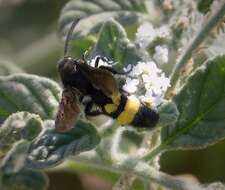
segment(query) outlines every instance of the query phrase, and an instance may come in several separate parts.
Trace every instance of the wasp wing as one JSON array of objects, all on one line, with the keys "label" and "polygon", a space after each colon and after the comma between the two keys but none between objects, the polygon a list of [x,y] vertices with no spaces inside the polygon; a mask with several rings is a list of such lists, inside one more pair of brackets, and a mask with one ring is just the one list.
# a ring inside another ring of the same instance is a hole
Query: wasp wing
[{"label": "wasp wing", "polygon": [[95,88],[99,89],[106,95],[110,97],[114,94],[118,94],[119,92],[119,90],[117,82],[112,73],[104,69],[99,68],[95,68],[90,66],[86,64],[80,64],[81,71],[85,76],[92,84]]},{"label": "wasp wing", "polygon": [[67,88],[65,89],[64,89],[58,111],[55,121],[55,127],[57,131],[62,132],[68,131],[68,130],[72,128],[78,119],[80,114],[79,99],[80,94],[79,90],[78,90],[74,88]]}]

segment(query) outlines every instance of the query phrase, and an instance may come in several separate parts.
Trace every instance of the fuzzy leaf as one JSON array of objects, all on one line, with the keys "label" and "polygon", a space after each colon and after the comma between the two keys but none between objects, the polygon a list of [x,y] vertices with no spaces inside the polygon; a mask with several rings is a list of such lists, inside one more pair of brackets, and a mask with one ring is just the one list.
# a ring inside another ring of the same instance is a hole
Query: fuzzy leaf
[{"label": "fuzzy leaf", "polygon": [[198,3],[198,9],[201,13],[205,14],[210,11],[210,8],[213,2],[213,0],[199,0]]},{"label": "fuzzy leaf", "polygon": [[16,173],[23,168],[26,157],[27,152],[30,145],[30,142],[25,140],[19,140],[21,141],[16,142],[12,148],[7,154],[4,158],[1,164],[1,172],[2,172],[7,175],[11,174]]},{"label": "fuzzy leaf", "polygon": [[177,109],[176,104],[174,102],[166,101],[164,103],[159,106],[158,110],[160,115],[159,124],[161,126],[165,126],[170,124],[174,124],[176,121],[179,115],[179,113]]},{"label": "fuzzy leaf", "polygon": [[90,150],[96,147],[96,145],[100,142],[100,138],[98,135],[96,130],[92,124],[83,120],[79,120],[75,127],[68,132],[62,133],[56,131],[54,125],[54,121],[50,120],[45,122],[45,129],[33,143],[30,147],[29,151],[29,155],[27,160],[26,165],[31,168],[42,168],[53,167],[63,162],[69,156],[78,154],[82,152]]},{"label": "fuzzy leaf", "polygon": [[190,149],[205,147],[218,141],[224,138],[225,134],[225,64],[225,55],[219,56],[212,60],[208,61],[195,71],[190,77],[187,82],[174,98],[174,102],[175,102],[180,113],[178,120],[175,126],[166,127],[162,129],[162,144],[168,148],[176,149],[177,148],[192,148]]},{"label": "fuzzy leaf", "polygon": [[60,89],[57,83],[53,82],[53,81],[43,77],[39,77],[34,75],[22,74],[17,74],[4,77],[0,77],[0,119],[4,119],[11,114],[17,111],[26,111],[39,114],[43,119],[53,119],[56,113],[59,100]]},{"label": "fuzzy leaf", "polygon": [[112,19],[106,22],[105,22],[101,30],[99,38],[97,43],[95,47],[91,53],[92,58],[98,55],[104,56],[108,59],[114,61],[112,62],[117,62],[116,66],[120,69],[129,64],[135,64],[139,61],[143,60],[144,54],[146,55],[147,54],[144,50],[140,51],[139,50],[132,42],[130,42],[124,29],[119,23]]},{"label": "fuzzy leaf", "polygon": [[136,155],[138,150],[142,145],[142,142],[144,138],[144,134],[139,132],[135,129],[131,127],[126,128],[124,127],[118,127],[114,135],[112,137],[112,143],[111,141],[112,147],[112,154],[114,157],[116,153],[126,154],[133,155],[131,154]]},{"label": "fuzzy leaf", "polygon": [[47,189],[48,182],[48,179],[46,175],[42,172],[38,171],[34,171],[26,169],[24,169],[19,172],[14,174],[8,175],[2,174],[0,182],[1,180],[0,189],[3,190],[45,190]]},{"label": "fuzzy leaf", "polygon": [[128,24],[132,24],[138,21],[138,19],[144,18],[148,16],[146,5],[146,1],[140,0],[125,0],[127,1],[119,0],[96,0],[92,1],[88,0],[71,0],[66,4],[61,13],[59,21],[59,30],[61,34],[66,34],[71,24],[76,18],[80,18],[81,20],[77,27],[73,37],[81,37],[86,36],[91,33],[99,31],[100,26],[106,19],[110,18],[114,18],[120,22],[120,23],[128,25]]},{"label": "fuzzy leaf", "polygon": [[204,189],[209,190],[225,190],[225,184],[224,184],[221,182],[212,182],[214,183],[207,184],[206,188]]},{"label": "fuzzy leaf", "polygon": [[7,61],[0,61],[0,76],[5,76],[15,73],[22,73],[23,71],[23,70],[19,68],[19,67],[12,63]]},{"label": "fuzzy leaf", "polygon": [[10,150],[14,143],[22,139],[26,140],[31,141],[41,132],[43,123],[41,119],[38,115],[25,112],[17,112],[8,117],[5,121],[0,128],[0,156],[5,155],[6,152]]},{"label": "fuzzy leaf", "polygon": [[217,34],[216,38],[212,40],[209,46],[203,51],[206,53],[207,57],[216,57],[214,56],[225,54],[225,45],[224,41],[225,37],[225,33],[219,33],[221,34]]}]

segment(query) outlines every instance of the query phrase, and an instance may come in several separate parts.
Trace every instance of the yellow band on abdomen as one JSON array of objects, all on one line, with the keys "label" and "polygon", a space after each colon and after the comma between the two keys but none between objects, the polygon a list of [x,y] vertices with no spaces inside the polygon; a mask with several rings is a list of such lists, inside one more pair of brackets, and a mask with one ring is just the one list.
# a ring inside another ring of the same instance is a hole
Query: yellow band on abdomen
[{"label": "yellow band on abdomen", "polygon": [[114,103],[110,104],[106,104],[104,107],[105,111],[109,114],[110,114],[116,111],[118,108],[121,98],[120,94],[118,95],[113,95],[112,98],[112,102]]},{"label": "yellow band on abdomen", "polygon": [[137,97],[131,96],[129,97],[128,97],[124,110],[117,118],[118,122],[123,125],[130,124],[133,120],[140,107],[140,103],[139,99],[135,98]]}]

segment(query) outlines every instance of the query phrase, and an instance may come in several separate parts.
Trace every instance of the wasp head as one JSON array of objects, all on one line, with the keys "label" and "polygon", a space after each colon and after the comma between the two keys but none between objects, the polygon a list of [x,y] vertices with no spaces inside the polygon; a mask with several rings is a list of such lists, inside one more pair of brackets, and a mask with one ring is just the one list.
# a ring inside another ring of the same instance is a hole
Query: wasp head
[{"label": "wasp head", "polygon": [[69,57],[65,57],[59,61],[58,66],[58,70],[62,79],[62,80],[76,73],[77,71],[77,64],[78,62],[74,59],[68,56]]},{"label": "wasp head", "polygon": [[59,61],[58,66],[58,70],[60,74],[63,73],[68,73],[68,74],[72,72],[76,71],[76,67],[77,61],[70,57],[65,57]]}]

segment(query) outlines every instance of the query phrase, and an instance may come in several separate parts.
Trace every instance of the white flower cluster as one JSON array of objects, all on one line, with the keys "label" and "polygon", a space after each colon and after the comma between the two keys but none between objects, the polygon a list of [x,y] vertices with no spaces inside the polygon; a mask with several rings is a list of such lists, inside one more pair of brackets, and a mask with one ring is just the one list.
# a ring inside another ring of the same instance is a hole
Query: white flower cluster
[{"label": "white flower cluster", "polygon": [[155,29],[154,29],[152,24],[148,23],[143,23],[138,29],[136,35],[136,40],[135,40],[140,46],[140,47],[144,48],[148,47],[149,44],[154,40],[155,36]]},{"label": "white flower cluster", "polygon": [[[163,26],[155,29],[151,23],[144,22],[138,29],[136,34],[136,38],[135,42],[139,44],[141,48],[147,48],[154,40],[158,38],[165,39],[165,38],[169,39],[170,35],[170,34],[169,30],[167,26]],[[157,45],[154,50],[153,59],[160,65],[168,62],[168,49],[166,45],[160,46],[162,45]]]},{"label": "white flower cluster", "polygon": [[[165,75],[162,70],[158,68],[154,62],[138,62],[138,64],[134,66],[128,77],[124,86],[123,85],[123,90],[128,91],[126,92],[134,94],[137,96],[144,102],[146,102],[148,106],[156,107],[162,102],[162,98],[167,89],[170,85],[170,80]],[[130,68],[126,68],[127,71]]]},{"label": "white flower cluster", "polygon": [[[131,70],[126,79],[125,83],[122,88],[125,91],[140,98],[140,99],[148,105],[153,107],[155,108],[161,103],[163,99],[162,98],[167,89],[170,85],[170,80],[165,75],[162,70],[158,68],[154,61],[144,63],[146,62],[138,62],[137,65],[133,66],[132,70]],[[99,66],[104,65],[102,66],[112,66],[111,61],[109,65],[109,61],[106,62],[102,60],[99,61]],[[94,66],[95,64],[96,59],[98,56],[94,57],[89,63],[89,65]],[[131,65],[129,65],[123,70],[128,71],[131,69]],[[161,57],[161,59],[165,59],[159,52],[157,56]],[[158,46],[159,51],[163,51],[161,53],[162,55],[164,50],[159,47]]]},{"label": "white flower cluster", "polygon": [[168,49],[165,47],[159,45],[155,47],[155,52],[153,56],[154,60],[159,64],[160,64],[160,65],[168,62]]},{"label": "white flower cluster", "polygon": [[170,34],[168,27],[164,26],[158,28],[154,28],[152,24],[147,22],[144,22],[138,29],[136,35],[136,39],[135,41],[143,48],[147,48],[151,42],[152,42],[157,38],[169,38]]}]

